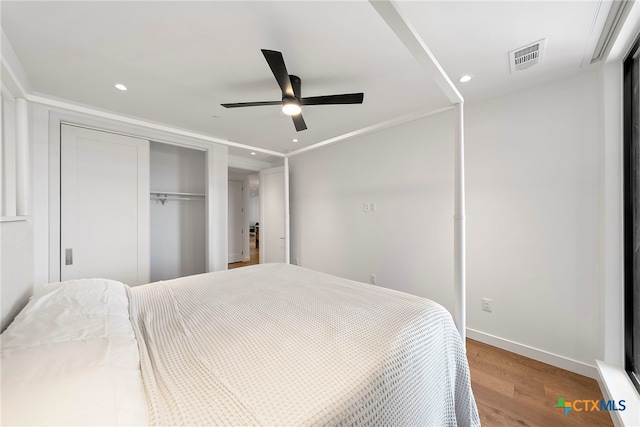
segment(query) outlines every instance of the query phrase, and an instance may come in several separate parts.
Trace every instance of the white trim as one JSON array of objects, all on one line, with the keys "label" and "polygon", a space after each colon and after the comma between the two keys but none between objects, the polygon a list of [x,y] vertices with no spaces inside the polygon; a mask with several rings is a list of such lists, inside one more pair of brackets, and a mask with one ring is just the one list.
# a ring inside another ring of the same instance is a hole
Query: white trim
[{"label": "white trim", "polygon": [[449,106],[440,109],[427,111],[420,111],[411,113],[398,117],[394,118],[341,135],[299,149],[289,153],[285,156],[289,158],[302,153],[315,150],[335,143],[381,130],[437,114],[453,109],[453,106]]},{"label": "white trim", "polygon": [[389,0],[388,1],[370,0],[369,2],[414,57],[417,61],[428,73],[453,105],[464,101],[462,96],[430,50],[418,34],[410,23],[409,19],[401,12],[397,2]]},{"label": "white trim", "polygon": [[41,96],[27,94],[26,99],[31,102],[84,114],[87,114],[92,116],[151,129],[175,135],[178,135],[199,140],[262,153],[285,158],[285,154],[278,152],[222,139],[190,131],[175,128],[125,116],[75,104],[68,102],[56,100]]},{"label": "white trim", "polygon": [[29,215],[30,209],[30,172],[31,174],[30,163],[29,134],[29,125],[28,102],[23,98],[15,98],[15,146],[16,160],[16,211],[18,216],[25,216]]},{"label": "white trim", "polygon": [[285,238],[285,263],[290,265],[290,206],[289,193],[290,189],[289,182],[289,159],[285,156],[284,161],[283,171],[284,175],[284,208],[285,219],[284,217],[285,224],[284,228]]},{"label": "white trim", "polygon": [[601,308],[600,341],[603,347],[600,357],[605,362],[619,366],[624,366],[624,299],[623,198],[623,176],[622,79],[622,62],[602,64],[599,70],[599,107],[602,123],[599,128],[598,165],[598,247],[600,292]]},{"label": "white trim", "polygon": [[206,195],[206,225],[207,243],[206,248],[207,272],[219,271],[228,269],[228,150],[228,146],[215,144],[206,153],[207,176]]},{"label": "white trim", "polygon": [[517,354],[566,370],[595,379],[598,378],[597,370],[595,366],[569,358],[506,339],[489,334],[469,328],[467,328],[467,337],[474,340]]},{"label": "white trim", "polygon": [[625,371],[615,366],[596,359],[598,375],[599,373],[599,384],[605,400],[615,400],[613,401],[625,400],[625,411],[611,411],[610,414],[613,422],[616,427],[625,427],[640,426],[640,396]]},{"label": "white trim", "polygon": [[25,72],[19,60],[11,43],[3,30],[1,32],[1,49],[2,53],[1,57],[2,75],[2,81],[10,91],[14,97],[26,98],[27,93],[31,91],[31,85]]},{"label": "white trim", "polygon": [[464,112],[463,103],[458,103],[456,107],[455,142],[455,175],[454,179],[455,183],[454,208],[454,306],[453,317],[464,344],[465,341],[466,323],[466,260],[465,195],[464,144]]},{"label": "white trim", "polygon": [[48,282],[57,282],[61,280],[60,262],[61,252],[61,203],[60,199],[61,195],[61,149],[62,143],[61,138],[62,120],[59,114],[53,112],[49,112],[48,116],[49,146],[49,199],[48,232],[49,250],[48,254],[49,268]]},{"label": "white trim", "polygon": [[17,188],[18,164],[17,159],[16,122],[16,99],[8,91],[3,84],[2,89],[2,103],[8,102],[8,109],[3,106],[2,117],[2,150],[0,169],[0,174],[2,175],[0,193],[2,209],[0,214],[7,217],[13,217],[18,216],[17,207]]},{"label": "white trim", "polygon": [[228,156],[228,164],[229,168],[233,168],[251,171],[258,172],[263,169],[271,168],[272,167],[271,163],[259,160],[251,159],[237,156],[230,154]]}]

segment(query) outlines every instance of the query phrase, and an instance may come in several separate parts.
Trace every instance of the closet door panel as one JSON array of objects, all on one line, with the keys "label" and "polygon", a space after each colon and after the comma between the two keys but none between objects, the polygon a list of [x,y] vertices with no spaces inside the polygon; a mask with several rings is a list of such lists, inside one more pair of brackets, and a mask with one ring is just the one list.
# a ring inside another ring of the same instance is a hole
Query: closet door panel
[{"label": "closet door panel", "polygon": [[132,286],[149,282],[149,141],[67,125],[62,125],[61,188],[61,280],[81,278],[102,277],[121,281]]}]

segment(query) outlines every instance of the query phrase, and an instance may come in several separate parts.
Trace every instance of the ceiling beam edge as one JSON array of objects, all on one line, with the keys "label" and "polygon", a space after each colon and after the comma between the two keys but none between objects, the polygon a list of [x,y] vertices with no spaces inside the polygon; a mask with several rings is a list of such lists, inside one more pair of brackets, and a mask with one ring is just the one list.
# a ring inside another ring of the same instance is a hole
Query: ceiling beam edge
[{"label": "ceiling beam edge", "polygon": [[464,103],[464,99],[453,83],[438,62],[435,57],[406,17],[402,14],[395,2],[391,0],[369,0],[369,2],[418,62],[427,72],[432,78],[452,104]]},{"label": "ceiling beam edge", "polygon": [[363,128],[332,138],[301,148],[286,155],[286,157],[290,158],[299,154],[315,150],[335,143],[381,130],[409,122],[441,113],[453,109],[455,106],[449,106],[435,110],[427,111],[420,111],[411,113],[398,117],[394,118]]},{"label": "ceiling beam edge", "polygon": [[13,47],[3,29],[2,28],[1,33],[0,54],[1,52],[1,82],[15,98],[26,98],[27,93],[31,91],[31,84],[28,77],[13,48]]}]

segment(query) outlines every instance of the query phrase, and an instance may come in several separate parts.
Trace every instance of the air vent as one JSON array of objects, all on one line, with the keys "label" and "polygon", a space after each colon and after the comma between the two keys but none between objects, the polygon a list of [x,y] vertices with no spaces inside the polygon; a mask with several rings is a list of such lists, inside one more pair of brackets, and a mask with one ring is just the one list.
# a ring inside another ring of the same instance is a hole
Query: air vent
[{"label": "air vent", "polygon": [[510,52],[509,53],[509,58],[511,73],[524,70],[539,63],[542,59],[544,49],[545,39],[543,39]]}]

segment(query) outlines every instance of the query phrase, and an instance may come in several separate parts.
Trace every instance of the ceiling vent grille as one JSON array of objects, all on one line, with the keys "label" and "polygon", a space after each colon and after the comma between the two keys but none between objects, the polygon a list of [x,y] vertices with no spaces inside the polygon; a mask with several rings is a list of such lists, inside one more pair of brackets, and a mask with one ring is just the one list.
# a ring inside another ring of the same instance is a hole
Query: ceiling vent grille
[{"label": "ceiling vent grille", "polygon": [[524,70],[539,63],[542,59],[545,45],[545,39],[543,39],[510,52],[509,53],[509,58],[511,73]]}]

